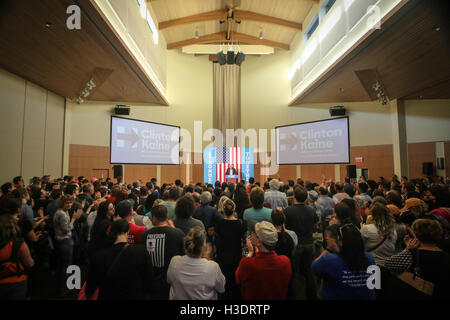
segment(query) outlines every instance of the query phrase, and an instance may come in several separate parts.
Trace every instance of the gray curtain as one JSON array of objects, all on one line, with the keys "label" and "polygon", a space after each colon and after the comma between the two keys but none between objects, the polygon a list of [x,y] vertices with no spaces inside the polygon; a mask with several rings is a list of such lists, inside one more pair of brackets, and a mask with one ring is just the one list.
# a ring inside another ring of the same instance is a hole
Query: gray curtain
[{"label": "gray curtain", "polygon": [[237,129],[241,128],[241,78],[240,67],[235,65],[225,65],[221,66],[217,63],[213,63],[214,102],[213,111],[213,124],[215,128],[221,131],[225,135],[225,129]]}]

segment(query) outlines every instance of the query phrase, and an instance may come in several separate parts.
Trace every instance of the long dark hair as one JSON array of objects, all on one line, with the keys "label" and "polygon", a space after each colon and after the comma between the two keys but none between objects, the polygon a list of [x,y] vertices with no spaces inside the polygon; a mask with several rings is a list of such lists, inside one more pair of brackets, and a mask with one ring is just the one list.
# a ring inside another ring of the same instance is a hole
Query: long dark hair
[{"label": "long dark hair", "polygon": [[345,224],[338,227],[338,240],[342,240],[342,245],[340,248],[339,256],[348,264],[349,268],[352,273],[365,272],[369,266],[369,262],[365,254],[364,243],[359,230],[352,224]]},{"label": "long dark hair", "polygon": [[0,249],[2,248],[11,241],[13,241],[18,238],[22,237],[21,231],[18,225],[13,217],[9,214],[1,214],[0,217]]},{"label": "long dark hair", "polygon": [[104,201],[98,206],[97,213],[94,223],[91,230],[91,239],[94,237],[103,221],[109,221],[108,212],[108,208],[111,203],[108,200]]},{"label": "long dark hair", "polygon": [[244,185],[240,183],[235,191],[234,195],[234,199],[233,199],[236,205],[236,211],[238,215],[239,218],[242,218],[244,210],[251,207],[249,197],[245,189]]},{"label": "long dark hair", "polygon": [[127,221],[122,219],[120,219],[112,223],[110,231],[108,237],[110,241],[111,245],[112,244],[115,242],[118,235],[126,233],[129,231],[129,225]]}]

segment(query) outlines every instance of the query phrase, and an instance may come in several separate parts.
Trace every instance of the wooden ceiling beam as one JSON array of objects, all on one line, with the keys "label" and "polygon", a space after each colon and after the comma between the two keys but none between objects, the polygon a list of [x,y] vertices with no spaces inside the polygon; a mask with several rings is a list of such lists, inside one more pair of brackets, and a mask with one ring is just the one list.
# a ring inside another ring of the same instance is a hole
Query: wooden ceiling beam
[{"label": "wooden ceiling beam", "polygon": [[302,31],[302,24],[282,19],[253,12],[249,11],[239,10],[234,11],[234,19],[236,20],[251,21],[264,23],[276,25],[282,27],[292,28],[297,30]]},{"label": "wooden ceiling beam", "polygon": [[231,19],[231,15],[235,21],[236,20],[251,21],[270,24],[302,31],[302,24],[278,18],[257,13],[249,11],[239,10],[235,10],[233,14],[230,9],[220,9],[213,11],[207,12],[167,21],[161,22],[159,24],[159,30],[161,30],[186,24],[190,24],[207,21],[222,20]]},{"label": "wooden ceiling beam", "polygon": [[241,33],[233,33],[233,39],[232,37],[233,42],[238,42],[242,44],[249,44],[264,45],[270,47],[286,50],[290,50],[290,48],[289,44],[286,44],[269,40],[265,39],[260,39],[256,37]]},{"label": "wooden ceiling beam", "polygon": [[227,9],[221,9],[185,17],[172,20],[165,21],[159,23],[159,30],[161,30],[182,25],[195,23],[207,21],[221,20],[225,20],[227,17],[227,13],[228,13]]},{"label": "wooden ceiling beam", "polygon": [[221,43],[238,42],[241,44],[251,44],[262,45],[270,47],[277,48],[285,50],[289,50],[290,46],[287,44],[277,42],[265,39],[261,39],[246,34],[240,33],[232,33],[232,39],[227,40],[227,32],[220,32],[212,34],[202,36],[197,39],[194,38],[168,44],[167,47],[168,50],[174,49],[195,44]]},{"label": "wooden ceiling beam", "polygon": [[167,49],[169,50],[195,44],[206,44],[210,43],[227,42],[226,37],[226,33],[224,32],[217,32],[219,33],[207,34],[209,35],[200,36],[198,39],[194,38],[167,44]]}]

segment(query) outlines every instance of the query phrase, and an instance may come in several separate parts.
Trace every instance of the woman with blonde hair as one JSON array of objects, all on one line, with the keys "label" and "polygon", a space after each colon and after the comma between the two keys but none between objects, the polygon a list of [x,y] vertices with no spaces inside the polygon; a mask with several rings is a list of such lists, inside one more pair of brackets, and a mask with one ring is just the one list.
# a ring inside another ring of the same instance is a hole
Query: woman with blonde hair
[{"label": "woman with blonde hair", "polygon": [[217,207],[218,211],[222,214],[224,214],[224,208],[223,210],[224,204],[224,202],[228,200],[232,200],[230,198],[224,195],[225,196],[222,196],[219,200]]},{"label": "woman with blonde hair", "polygon": [[193,227],[187,234],[184,239],[185,256],[175,256],[172,258],[167,271],[167,280],[171,287],[169,295],[169,300],[218,300],[218,293],[223,293],[225,290],[225,278],[218,264],[214,261],[208,260],[208,252],[206,252],[206,233],[204,229],[200,227]]},{"label": "woman with blonde hair", "polygon": [[390,257],[396,253],[396,248],[397,234],[395,220],[387,207],[380,203],[377,203],[369,210],[372,217],[372,223],[363,225],[361,229],[361,233],[364,243],[366,251],[373,255],[374,258],[377,265],[384,266],[385,261]]}]

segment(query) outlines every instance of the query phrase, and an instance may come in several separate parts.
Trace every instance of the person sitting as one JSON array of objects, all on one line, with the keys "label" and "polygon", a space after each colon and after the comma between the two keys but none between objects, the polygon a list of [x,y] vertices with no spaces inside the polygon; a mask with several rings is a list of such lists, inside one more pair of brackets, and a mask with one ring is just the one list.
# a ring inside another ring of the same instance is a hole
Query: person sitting
[{"label": "person sitting", "polygon": [[129,223],[123,219],[119,219],[112,224],[110,229],[109,236],[113,245],[96,253],[88,268],[86,286],[86,296],[91,297],[97,288],[99,289],[98,300],[140,300],[148,298],[151,289],[152,269],[152,264],[148,253],[143,245],[128,245],[128,239]]},{"label": "person sitting", "polygon": [[216,262],[206,259],[208,252],[206,252],[206,233],[203,227],[197,226],[189,230],[184,240],[184,247],[187,255],[182,256],[174,256],[170,262],[167,273],[167,280],[170,285],[169,300],[218,300],[218,293],[223,293],[225,290],[225,278],[219,266]]},{"label": "person sitting", "polygon": [[288,288],[292,273],[291,263],[288,257],[284,256],[279,256],[274,250],[278,240],[278,232],[272,223],[265,221],[257,223],[253,220],[249,225],[251,235],[247,239],[247,245],[249,250],[248,257],[242,258],[235,273],[236,283],[241,284],[242,286],[244,300],[283,300],[287,298]]},{"label": "person sitting", "polygon": [[[450,268],[450,254],[441,250],[437,245],[442,236],[442,228],[438,221],[427,219],[417,219],[412,226],[412,237],[408,235],[405,238],[406,249],[399,253],[390,257],[385,263],[385,268],[396,274],[400,274],[406,271],[412,273],[421,278],[434,284],[432,298],[441,299],[450,299],[450,275],[448,271]],[[396,292],[397,297],[405,299],[410,297],[402,296],[402,292]]]},{"label": "person sitting", "polygon": [[316,276],[323,279],[323,284],[321,296],[324,300],[375,300],[376,295],[374,290],[368,288],[367,284],[367,280],[370,274],[366,272],[368,267],[375,264],[374,258],[364,250],[364,244],[359,231],[353,224],[347,224],[343,225],[333,225],[326,229],[336,231],[326,231],[326,245],[325,249],[318,258],[316,258],[312,264],[312,270]]}]

